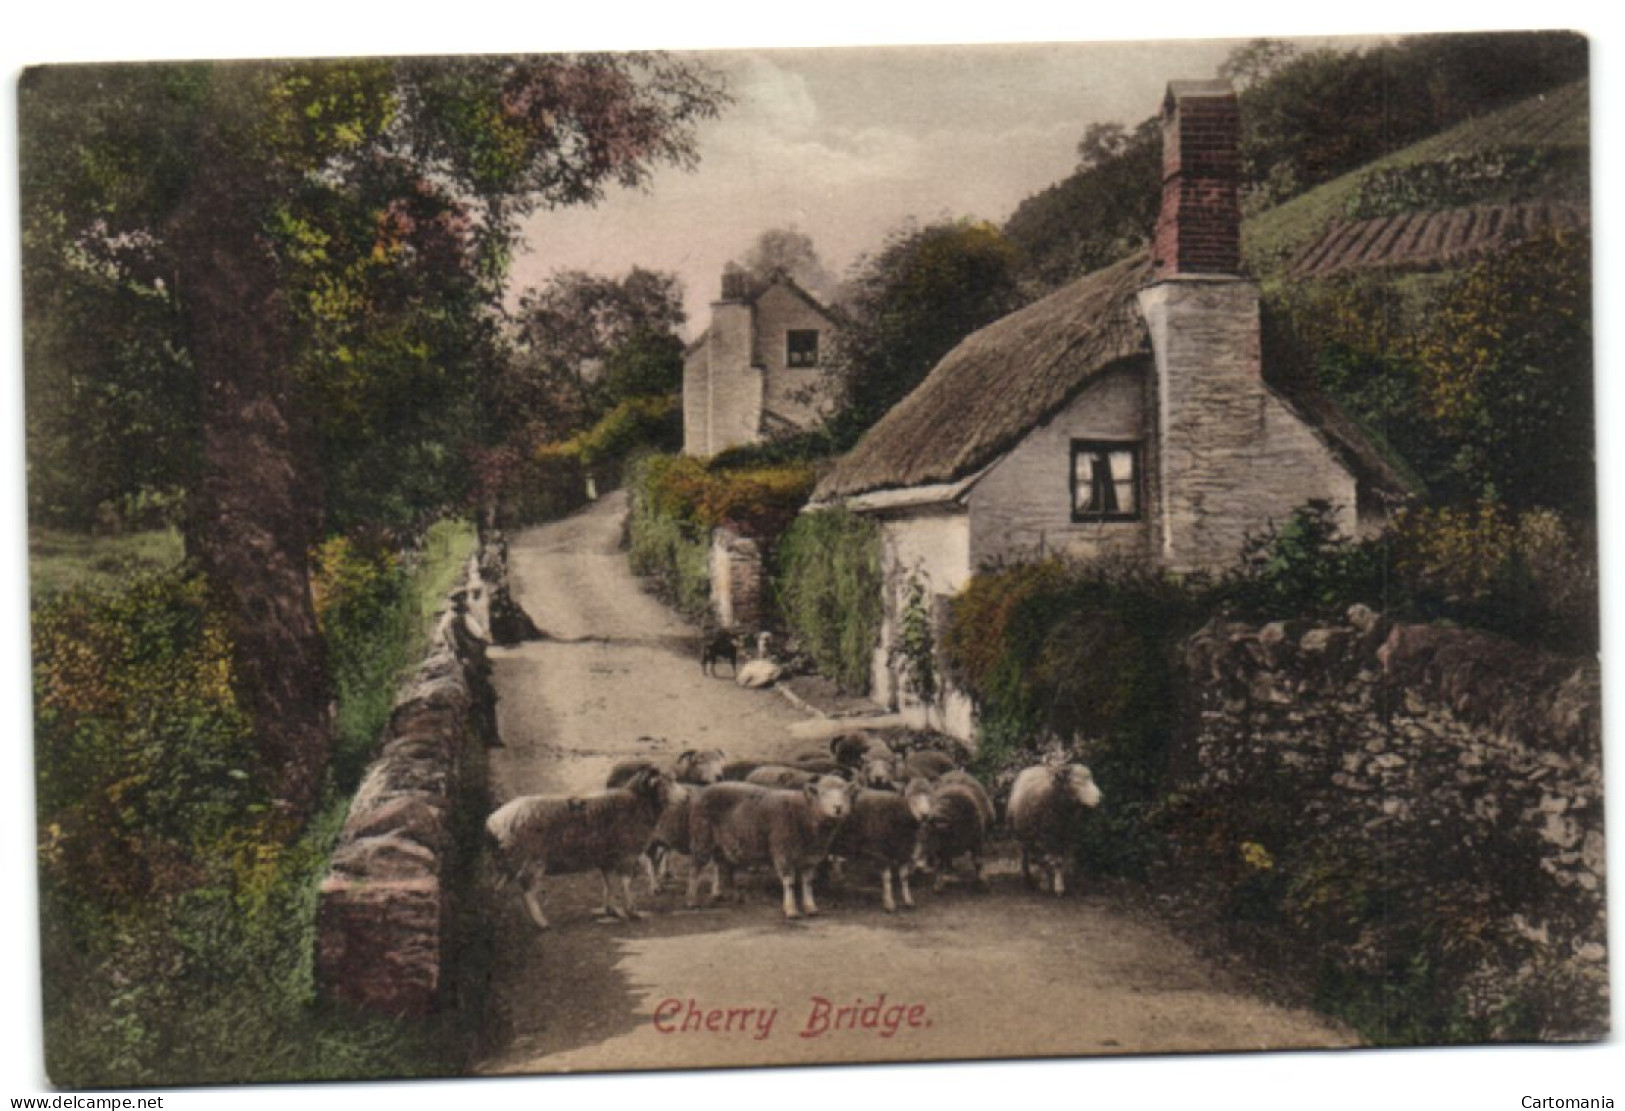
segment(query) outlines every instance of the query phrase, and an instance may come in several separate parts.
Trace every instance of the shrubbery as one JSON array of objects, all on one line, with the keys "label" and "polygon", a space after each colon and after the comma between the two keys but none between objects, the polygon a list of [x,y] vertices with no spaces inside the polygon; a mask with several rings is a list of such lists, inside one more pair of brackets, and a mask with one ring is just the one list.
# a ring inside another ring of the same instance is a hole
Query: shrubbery
[{"label": "shrubbery", "polygon": [[682,445],[682,412],[680,396],[631,397],[621,401],[593,425],[565,441],[543,445],[534,453],[538,463],[573,461],[608,487],[619,484],[621,465],[635,453],[650,450],[674,450]]},{"label": "shrubbery", "polygon": [[230,646],[221,623],[210,611],[202,581],[182,570],[141,578],[120,594],[72,592],[43,601],[33,614],[36,755],[43,877],[75,896],[116,909],[189,887],[232,839],[253,835],[270,819],[247,722],[232,691]]},{"label": "shrubbery", "polygon": [[1384,168],[1366,174],[1347,203],[1346,216],[1355,220],[1461,206],[1520,201],[1550,193],[1552,177],[1562,168],[1570,178],[1583,177],[1583,169],[1576,173],[1574,166],[1584,160],[1571,152],[1533,148],[1503,148]]},{"label": "shrubbery", "polygon": [[[1564,991],[1597,1014],[1596,977],[1547,943],[1543,927],[1523,919],[1545,913],[1554,938],[1591,936],[1583,915],[1523,888],[1552,870],[1527,856],[1544,836],[1574,839],[1527,818],[1574,795],[1549,774],[1582,775],[1585,763],[1529,742],[1504,806],[1481,794],[1467,771],[1506,755],[1507,743],[1444,738],[1443,718],[1401,725],[1424,712],[1408,702],[1387,707],[1381,684],[1353,663],[1324,661],[1303,643],[1304,670],[1258,692],[1245,681],[1274,651],[1246,632],[1269,622],[1331,625],[1322,642],[1374,655],[1386,626],[1345,627],[1350,604],[1363,603],[1397,621],[1465,623],[1580,654],[1595,651],[1596,572],[1592,544],[1549,510],[1512,511],[1497,503],[1407,510],[1384,537],[1360,543],[1339,534],[1331,506],[1314,502],[1255,538],[1231,572],[1210,581],[1168,578],[1132,565],[1055,559],[982,572],[953,601],[941,650],[951,677],[977,704],[980,729],[977,769],[998,791],[1022,765],[1053,754],[1089,763],[1108,800],[1079,834],[1079,860],[1095,874],[1145,876],[1171,865],[1189,899],[1217,891],[1212,904],[1226,920],[1260,923],[1276,946],[1290,940],[1317,963],[1322,1004],[1382,1043],[1562,1036]],[[1183,653],[1200,627],[1245,661],[1218,687],[1207,663],[1189,665]],[[1176,776],[1172,744],[1197,726],[1186,699],[1203,691],[1201,775],[1187,781],[1189,750]],[[1243,706],[1227,734],[1212,724],[1232,700]],[[1283,659],[1298,660],[1297,634],[1287,631]],[[1464,631],[1460,643],[1505,643]]]},{"label": "shrubbery", "polygon": [[804,503],[815,481],[811,467],[800,463],[732,470],[688,456],[648,455],[634,461],[628,469],[627,484],[631,492],[628,544],[633,573],[656,579],[683,612],[699,618],[707,611],[709,596],[709,535],[711,529],[725,524],[757,540],[769,553]]},{"label": "shrubbery", "polygon": [[996,783],[1046,749],[1058,749],[1087,763],[1111,799],[1079,843],[1080,858],[1093,871],[1116,875],[1141,873],[1158,851],[1148,819],[1166,784],[1168,747],[1178,721],[1178,645],[1200,622],[1199,596],[1173,579],[1129,565],[1079,563],[1055,559],[978,574],[952,605],[943,650],[951,675],[978,705],[980,726],[979,771]]},{"label": "shrubbery", "polygon": [[841,508],[803,513],[791,525],[779,542],[774,578],[776,598],[781,615],[802,648],[812,659],[819,670],[850,692],[868,691],[872,659],[881,623],[880,529],[873,521]]},{"label": "shrubbery", "polygon": [[[311,967],[316,889],[348,805],[347,793],[330,786],[320,811],[303,829],[292,829],[261,786],[268,778],[255,761],[248,723],[234,699],[230,646],[200,579],[184,568],[134,579],[119,591],[74,591],[38,600],[33,615],[44,1014],[52,1081],[77,1087],[354,1077],[444,1072],[453,1066],[434,1029],[332,1011],[315,998]],[[443,524],[431,530],[423,556],[408,562],[351,540],[330,540],[318,553],[314,590],[339,704],[335,774],[352,782],[387,715],[402,666],[421,647],[427,610],[442,598],[469,549],[471,529]]]}]

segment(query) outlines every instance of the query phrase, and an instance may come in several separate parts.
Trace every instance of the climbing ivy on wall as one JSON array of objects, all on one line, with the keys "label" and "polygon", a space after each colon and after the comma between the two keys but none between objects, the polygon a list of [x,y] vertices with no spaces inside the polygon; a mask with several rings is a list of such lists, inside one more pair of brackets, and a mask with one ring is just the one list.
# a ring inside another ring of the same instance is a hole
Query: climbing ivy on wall
[{"label": "climbing ivy on wall", "polygon": [[821,672],[837,681],[845,690],[862,693],[869,689],[870,667],[881,624],[881,553],[879,529],[873,522],[842,508],[804,513],[797,517],[780,541],[773,567],[772,585],[779,611],[793,634]]}]

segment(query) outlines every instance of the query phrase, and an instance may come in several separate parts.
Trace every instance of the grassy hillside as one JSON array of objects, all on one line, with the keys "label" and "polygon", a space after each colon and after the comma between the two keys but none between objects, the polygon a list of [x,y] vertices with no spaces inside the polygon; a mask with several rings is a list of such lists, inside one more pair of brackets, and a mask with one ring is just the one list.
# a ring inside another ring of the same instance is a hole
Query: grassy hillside
[{"label": "grassy hillside", "polygon": [[1280,276],[1292,259],[1337,220],[1347,218],[1363,187],[1378,175],[1430,163],[1464,162],[1499,154],[1531,153],[1537,160],[1532,171],[1512,181],[1513,175],[1481,173],[1480,180],[1469,185],[1472,203],[1497,203],[1520,198],[1523,193],[1543,197],[1584,195],[1587,187],[1586,167],[1589,148],[1589,83],[1582,80],[1463,123],[1327,183],[1244,221],[1243,248],[1247,269],[1262,281]]}]

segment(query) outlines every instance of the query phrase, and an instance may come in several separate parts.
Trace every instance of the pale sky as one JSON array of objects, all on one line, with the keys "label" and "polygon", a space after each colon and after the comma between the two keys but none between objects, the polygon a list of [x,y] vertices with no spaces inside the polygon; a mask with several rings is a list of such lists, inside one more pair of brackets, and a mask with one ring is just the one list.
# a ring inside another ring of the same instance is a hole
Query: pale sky
[{"label": "pale sky", "polygon": [[[1240,40],[1178,42],[706,52],[692,55],[723,73],[736,102],[698,132],[700,167],[691,173],[662,168],[645,192],[617,189],[600,206],[542,212],[531,218],[510,285],[513,292],[543,283],[555,271],[571,268],[618,276],[634,265],[678,273],[685,286],[690,335],[704,328],[724,264],[742,255],[764,229],[792,226],[811,237],[826,265],[838,277],[904,220],[970,217],[1002,223],[1024,198],[1064,177],[1076,166],[1075,146],[1091,123],[1111,121],[1132,125],[1156,113],[1168,80],[1209,77]],[[1302,44],[1350,46],[1372,39],[1321,40]]]}]

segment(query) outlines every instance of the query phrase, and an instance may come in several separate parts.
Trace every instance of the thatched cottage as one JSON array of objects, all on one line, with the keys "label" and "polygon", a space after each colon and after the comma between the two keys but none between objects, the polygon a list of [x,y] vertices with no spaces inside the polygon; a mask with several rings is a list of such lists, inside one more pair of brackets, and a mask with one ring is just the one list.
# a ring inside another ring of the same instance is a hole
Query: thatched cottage
[{"label": "thatched cottage", "polygon": [[788,276],[780,274],[754,289],[743,271],[731,269],[723,273],[721,299],[711,305],[711,325],[685,350],[683,388],[684,454],[709,456],[730,448],[782,437],[813,427],[827,416],[825,364],[834,323],[829,310]]},{"label": "thatched cottage", "polygon": [[[1164,101],[1164,194],[1152,248],[1085,277],[968,337],[834,466],[815,491],[814,504],[843,503],[882,522],[887,593],[882,640],[872,668],[874,698],[907,707],[894,647],[902,605],[913,583],[922,582],[935,600],[957,593],[978,566],[1052,553],[1133,558],[1181,572],[1230,566],[1248,538],[1312,500],[1329,501],[1349,534],[1379,528],[1393,502],[1406,494],[1405,481],[1344,417],[1320,398],[1288,396],[1265,380],[1261,363],[1259,287],[1240,274],[1239,118],[1235,93],[1225,82],[1174,82]],[[937,723],[966,738],[973,728],[968,701],[950,690]]]}]

